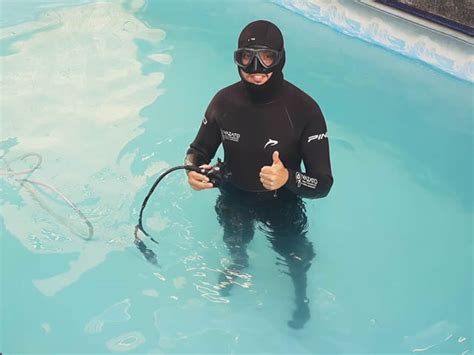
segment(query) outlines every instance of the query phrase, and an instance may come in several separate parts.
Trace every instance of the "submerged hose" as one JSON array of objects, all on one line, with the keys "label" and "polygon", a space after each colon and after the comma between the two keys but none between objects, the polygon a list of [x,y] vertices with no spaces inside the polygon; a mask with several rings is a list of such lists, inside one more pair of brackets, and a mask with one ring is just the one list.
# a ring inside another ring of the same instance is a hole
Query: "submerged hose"
[{"label": "submerged hose", "polygon": [[[40,167],[42,163],[42,158],[39,154],[35,153],[28,153],[19,157],[8,162],[5,159],[5,163],[7,167],[7,171],[0,171],[0,176],[15,177],[15,180],[20,183],[21,187],[26,182],[32,185],[36,185],[41,186],[53,192],[63,200],[66,204],[72,208],[81,219],[88,227],[88,234],[87,239],[80,235],[79,236],[84,239],[89,240],[93,237],[94,232],[92,224],[77,206],[64,194],[60,191],[54,187],[46,183],[39,181],[35,180],[31,180],[27,178],[21,178],[18,176],[26,175],[30,175]],[[34,167],[30,169],[16,172],[11,170],[10,165],[13,162],[19,160],[24,160],[29,157],[36,157],[37,161]],[[48,210],[52,214],[54,215],[54,213],[41,203],[34,192],[28,188],[29,191],[42,207]]]},{"label": "submerged hose", "polygon": [[[40,167],[42,163],[42,158],[39,154],[35,153],[27,153],[17,158],[10,161],[10,162],[6,164],[7,166],[8,171],[0,171],[0,176],[16,176],[30,174],[32,173]],[[19,160],[23,160],[28,157],[32,157],[30,156],[38,158],[37,159],[36,165],[32,168],[30,169],[17,172],[12,171],[9,167],[9,163],[10,164],[15,161]]]}]

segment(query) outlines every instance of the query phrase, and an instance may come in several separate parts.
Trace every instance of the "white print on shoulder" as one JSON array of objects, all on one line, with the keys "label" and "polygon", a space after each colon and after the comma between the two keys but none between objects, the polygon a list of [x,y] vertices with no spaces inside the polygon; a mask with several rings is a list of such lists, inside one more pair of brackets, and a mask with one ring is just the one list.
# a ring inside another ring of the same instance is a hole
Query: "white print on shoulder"
[{"label": "white print on shoulder", "polygon": [[328,138],[327,132],[324,133],[311,136],[308,137],[308,141],[307,141],[308,143],[314,140],[322,140],[324,138]]},{"label": "white print on shoulder", "polygon": [[208,122],[205,116],[204,115],[202,122],[205,126]]},{"label": "white print on shoulder", "polygon": [[318,182],[319,181],[315,178],[310,177],[298,172],[295,173],[295,178],[297,186],[299,189],[302,185],[309,188],[316,189]]},{"label": "white print on shoulder", "polygon": [[236,142],[239,142],[240,136],[240,134],[224,130],[221,129],[222,141],[228,140]]},{"label": "white print on shoulder", "polygon": [[269,139],[267,143],[265,144],[264,149],[268,146],[271,145],[269,146],[274,146],[278,144],[279,142],[277,140]]}]

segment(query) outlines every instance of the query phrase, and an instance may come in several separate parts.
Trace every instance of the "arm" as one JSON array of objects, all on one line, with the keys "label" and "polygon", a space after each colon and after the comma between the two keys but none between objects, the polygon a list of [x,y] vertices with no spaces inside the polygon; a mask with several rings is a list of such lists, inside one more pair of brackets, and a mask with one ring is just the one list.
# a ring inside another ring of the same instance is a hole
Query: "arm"
[{"label": "arm", "polygon": [[208,164],[214,156],[221,142],[221,136],[220,129],[215,118],[215,104],[216,98],[214,97],[207,109],[199,130],[194,140],[187,151],[185,161],[185,165],[194,165],[199,166],[203,164]]},{"label": "arm", "polygon": [[[207,165],[214,156],[217,149],[221,141],[220,129],[217,124],[214,113],[215,111],[215,98],[214,98],[207,109],[199,130],[196,137],[187,151],[184,164],[200,166],[206,169],[210,169],[211,165]],[[189,185],[195,190],[201,190],[214,187],[211,182],[210,184],[208,177],[193,171],[187,173]]]},{"label": "arm", "polygon": [[328,195],[333,183],[333,179],[330,165],[329,148],[326,124],[322,112],[317,104],[309,118],[301,136],[300,145],[300,150],[306,171],[305,173],[296,170],[288,169],[289,176],[285,187],[296,194],[306,198],[322,198]]}]

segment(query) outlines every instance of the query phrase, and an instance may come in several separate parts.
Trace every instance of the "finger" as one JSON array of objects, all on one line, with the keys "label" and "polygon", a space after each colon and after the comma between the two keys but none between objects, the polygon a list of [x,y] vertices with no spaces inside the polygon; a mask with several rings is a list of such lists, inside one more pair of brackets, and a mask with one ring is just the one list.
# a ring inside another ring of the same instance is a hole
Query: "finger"
[{"label": "finger", "polygon": [[193,171],[191,171],[188,175],[188,180],[195,180],[208,182],[209,180],[210,179],[206,176],[197,172]]},{"label": "finger", "polygon": [[209,189],[214,187],[212,183],[207,182],[206,184],[206,182],[202,182],[201,184],[200,182],[202,189]]},{"label": "finger", "polygon": [[274,181],[276,180],[276,176],[274,174],[270,174],[260,173],[260,178],[267,181]]},{"label": "finger", "polygon": [[281,161],[279,157],[279,153],[278,151],[274,151],[272,157],[273,161],[273,165],[277,165],[281,163]]},{"label": "finger", "polygon": [[200,191],[198,190],[208,189],[213,187],[213,184],[208,182],[199,181],[195,180],[196,181],[191,181],[189,182],[191,187],[195,190]]},{"label": "finger", "polygon": [[194,181],[189,183],[192,188],[196,190],[199,190],[211,188],[213,187],[213,184],[211,183],[202,182],[198,181]]},{"label": "finger", "polygon": [[272,173],[273,171],[273,170],[272,166],[265,166],[261,168],[261,173]]},{"label": "finger", "polygon": [[191,187],[196,190],[200,190],[206,188],[212,188],[213,184],[209,182],[209,180],[206,176],[193,172],[193,174],[190,173],[188,176],[188,182]]},{"label": "finger", "polygon": [[268,178],[262,178],[261,176],[260,181],[264,187],[268,188],[273,186],[275,182],[274,179]]},{"label": "finger", "polygon": [[203,164],[199,166],[199,173],[201,174],[205,174],[207,171],[212,169],[212,166],[207,164]]},{"label": "finger", "polygon": [[265,189],[269,190],[273,190],[273,186],[272,188],[273,185],[270,183],[262,183],[262,185],[263,185]]},{"label": "finger", "polygon": [[209,189],[214,187],[212,183],[208,182],[201,182],[202,189]]}]

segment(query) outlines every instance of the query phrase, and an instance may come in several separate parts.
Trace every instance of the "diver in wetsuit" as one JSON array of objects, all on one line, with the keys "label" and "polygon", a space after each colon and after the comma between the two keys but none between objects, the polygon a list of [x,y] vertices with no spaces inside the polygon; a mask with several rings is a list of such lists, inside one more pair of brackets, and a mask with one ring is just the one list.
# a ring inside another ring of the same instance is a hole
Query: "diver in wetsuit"
[{"label": "diver in wetsuit", "polygon": [[[306,238],[307,222],[303,198],[321,198],[327,195],[333,182],[330,164],[327,130],[323,115],[317,103],[308,95],[284,79],[282,71],[285,61],[283,37],[278,27],[267,21],[255,21],[246,26],[240,34],[234,57],[241,80],[219,91],[212,100],[207,109],[197,136],[188,149],[185,163],[210,168],[209,164],[220,144],[223,143],[225,168],[232,175],[223,185],[215,207],[218,219],[224,230],[224,239],[232,258],[234,269],[241,269],[249,265],[246,247],[253,237],[255,222],[262,229],[276,251],[284,258],[294,285],[297,306],[289,325],[300,329],[310,318],[306,287],[306,274],[315,255],[311,242]],[[188,172],[188,182],[193,189],[201,190],[213,187],[206,176],[195,172]],[[231,285],[232,276],[232,271],[225,276]],[[301,171],[301,161],[305,167],[305,172]],[[221,284],[227,284],[223,278]]]}]

